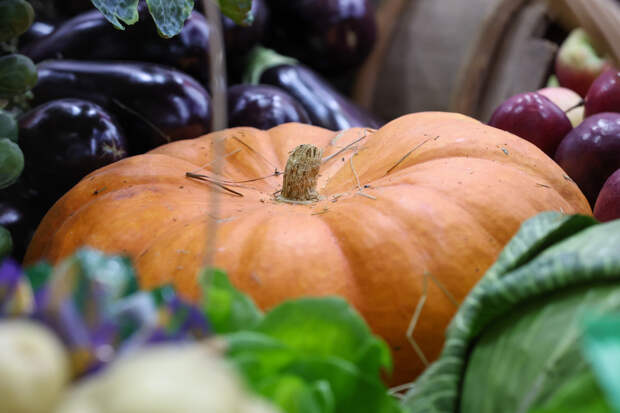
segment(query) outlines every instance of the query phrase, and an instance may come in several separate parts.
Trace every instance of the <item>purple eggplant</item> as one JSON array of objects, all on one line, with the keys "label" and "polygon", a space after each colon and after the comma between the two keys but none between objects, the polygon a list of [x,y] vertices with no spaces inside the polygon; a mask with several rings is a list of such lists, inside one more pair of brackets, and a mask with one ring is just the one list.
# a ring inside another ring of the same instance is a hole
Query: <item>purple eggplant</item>
[{"label": "purple eggplant", "polygon": [[310,118],[302,105],[286,92],[274,86],[242,84],[233,86],[228,89],[228,107],[229,127],[248,126],[265,130],[286,122],[310,123]]},{"label": "purple eggplant", "polygon": [[246,81],[253,84],[265,84],[275,86],[285,91],[299,101],[308,114],[313,125],[319,126],[333,130],[341,130],[353,127],[361,127],[378,128],[384,123],[364,109],[353,102],[333,88],[325,79],[311,69],[290,58],[280,55],[269,49],[258,47],[251,52],[246,74]]},{"label": "purple eggplant", "polygon": [[32,187],[45,194],[49,199],[56,200],[88,174],[96,169],[126,157],[128,153],[126,140],[123,131],[114,118],[100,106],[92,102],[76,99],[59,99],[38,106],[21,116],[19,120],[19,141],[26,160],[25,174]]},{"label": "purple eggplant", "polygon": [[240,83],[245,65],[245,58],[252,48],[261,43],[264,39],[269,20],[269,10],[266,5],[265,0],[253,0],[251,10],[253,17],[252,24],[245,26],[239,25],[229,18],[224,16],[222,18],[222,25],[227,63],[228,78],[231,83]]},{"label": "purple eggplant", "polygon": [[371,52],[377,38],[377,27],[374,7],[370,0],[268,0],[272,18],[270,37],[268,45],[282,53],[296,58],[313,68],[325,73],[333,74],[347,72],[359,66]]},{"label": "purple eggplant", "polygon": [[27,44],[37,41],[46,36],[50,34],[54,31],[55,27],[53,23],[42,21],[35,21],[28,29],[28,30],[19,37],[19,46],[22,50]]},{"label": "purple eggplant", "polygon": [[56,9],[65,16],[74,16],[85,11],[95,8],[94,7],[91,0],[56,0],[53,2]]},{"label": "purple eggplant", "polygon": [[195,11],[190,16],[179,34],[170,39],[165,39],[159,36],[155,25],[145,3],[141,2],[139,6],[139,20],[136,24],[128,26],[123,32],[117,29],[97,10],[88,11],[62,23],[49,35],[26,45],[20,52],[37,62],[47,59],[56,59],[60,58],[84,60],[132,60],[156,63],[174,67],[189,74],[205,83],[208,79],[208,60],[209,26],[203,15]]},{"label": "purple eggplant", "polygon": [[47,60],[38,65],[38,82],[33,91],[35,105],[63,98],[76,98],[91,101],[98,104],[115,116],[127,134],[130,154],[141,153],[174,140],[194,138],[210,131],[211,125],[211,103],[209,93],[192,77],[179,71],[152,63],[129,62],[56,60]]},{"label": "purple eggplant", "polygon": [[0,191],[0,225],[6,228],[11,234],[13,241],[13,245],[12,256],[20,262],[23,258],[30,241],[40,222],[49,208],[53,205],[53,201],[47,198],[41,193],[31,187],[30,183],[26,181],[26,177],[23,174],[16,183],[7,188]]}]

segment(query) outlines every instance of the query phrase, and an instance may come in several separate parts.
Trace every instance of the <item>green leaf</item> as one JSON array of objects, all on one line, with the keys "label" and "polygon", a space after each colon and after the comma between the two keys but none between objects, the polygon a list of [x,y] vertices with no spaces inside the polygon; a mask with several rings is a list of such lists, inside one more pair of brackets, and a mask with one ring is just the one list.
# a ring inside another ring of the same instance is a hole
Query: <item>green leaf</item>
[{"label": "green leaf", "polygon": [[362,413],[396,413],[402,411],[395,399],[388,394],[378,375],[372,376],[366,374],[349,361],[336,357],[300,357],[284,369],[282,374],[292,374],[304,378],[307,382],[314,383],[322,381],[327,382],[334,395],[334,413],[347,413],[351,412]]},{"label": "green leaf", "polygon": [[107,20],[120,30],[124,30],[124,27],[121,23],[121,21],[128,25],[131,25],[137,22],[139,17],[137,8],[139,0],[91,0],[93,4],[104,16]]},{"label": "green leaf", "polygon": [[253,16],[251,12],[252,0],[217,0],[221,11],[224,15],[228,17],[236,23],[240,25],[246,26],[252,24],[253,20]]},{"label": "green leaf", "polygon": [[279,371],[292,362],[298,355],[292,350],[278,340],[261,333],[249,331],[239,331],[224,336],[227,344],[227,355],[238,367],[244,374],[250,385],[256,389],[259,383],[263,381],[266,377],[271,377],[277,375]]},{"label": "green leaf", "polygon": [[217,269],[205,270],[199,277],[203,293],[203,308],[208,317],[215,332],[219,334],[223,334],[243,330],[249,330],[256,326],[262,318],[262,313],[258,309],[249,296],[245,295],[233,286],[224,272]]},{"label": "green leaf", "polygon": [[263,381],[257,390],[263,396],[270,400],[283,411],[289,413],[331,413],[334,411],[333,400],[333,395],[328,384],[322,381],[317,382],[310,384],[296,375],[284,375],[270,377]]},{"label": "green leaf", "polygon": [[552,399],[543,407],[530,411],[530,413],[615,413],[609,406],[595,378],[591,372],[587,371],[580,375],[569,380],[559,388]]},{"label": "green leaf", "polygon": [[381,368],[391,369],[390,353],[387,344],[373,336],[368,326],[362,318],[345,300],[335,297],[326,298],[305,298],[284,302],[267,313],[263,321],[257,326],[256,330],[280,341],[289,347],[307,355],[330,357],[335,356],[350,361],[361,368],[369,375],[378,375]]},{"label": "green leaf", "polygon": [[146,0],[150,12],[156,24],[159,33],[162,37],[169,38],[174,36],[182,30],[185,21],[190,15],[194,7],[194,0]]},{"label": "green leaf", "polygon": [[620,412],[620,314],[615,314],[596,318],[591,316],[586,325],[583,343],[583,351],[607,397],[607,399],[616,412]]}]

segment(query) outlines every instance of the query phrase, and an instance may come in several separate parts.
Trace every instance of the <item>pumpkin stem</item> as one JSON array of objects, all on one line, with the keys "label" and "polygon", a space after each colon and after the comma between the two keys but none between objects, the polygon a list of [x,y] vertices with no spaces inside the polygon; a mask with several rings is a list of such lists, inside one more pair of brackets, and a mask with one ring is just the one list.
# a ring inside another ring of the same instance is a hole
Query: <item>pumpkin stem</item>
[{"label": "pumpkin stem", "polygon": [[288,158],[284,173],[283,182],[283,187],[280,195],[283,200],[296,201],[311,201],[318,200],[318,194],[316,191],[317,177],[322,161],[322,150],[314,145],[308,144],[302,144],[295,148]]}]

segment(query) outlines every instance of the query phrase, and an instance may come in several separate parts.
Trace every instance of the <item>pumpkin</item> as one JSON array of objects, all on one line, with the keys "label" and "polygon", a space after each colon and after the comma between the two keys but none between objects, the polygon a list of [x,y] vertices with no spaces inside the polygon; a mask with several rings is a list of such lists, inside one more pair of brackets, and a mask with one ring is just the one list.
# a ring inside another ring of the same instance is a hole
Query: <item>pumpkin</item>
[{"label": "pumpkin", "polygon": [[[553,161],[531,143],[460,114],[427,112],[402,116],[378,130],[355,128],[340,132],[294,123],[284,124],[267,131],[241,127],[215,132],[200,138],[173,142],[139,156],[127,158],[91,173],[55,204],[38,227],[25,258],[27,264],[43,258],[56,263],[84,244],[111,253],[125,253],[133,258],[144,289],[171,282],[190,299],[198,299],[197,273],[204,261],[208,226],[217,223],[213,258],[215,265],[226,270],[235,286],[250,294],[261,308],[269,308],[286,299],[306,295],[340,295],[349,300],[392,349],[396,367],[390,383],[401,383],[417,376],[441,351],[444,330],[459,304],[525,220],[544,210],[591,214],[588,202],[576,186]],[[216,140],[224,147],[219,177],[212,172]],[[217,210],[209,203],[217,193]]]}]

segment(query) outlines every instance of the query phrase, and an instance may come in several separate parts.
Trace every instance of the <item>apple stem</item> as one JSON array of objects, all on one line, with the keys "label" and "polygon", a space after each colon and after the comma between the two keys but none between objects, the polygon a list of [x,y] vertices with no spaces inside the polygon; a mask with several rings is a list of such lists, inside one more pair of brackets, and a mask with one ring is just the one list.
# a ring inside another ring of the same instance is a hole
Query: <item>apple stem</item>
[{"label": "apple stem", "polygon": [[585,105],[585,100],[581,99],[578,103],[564,111],[566,114],[573,110],[583,106]]}]

